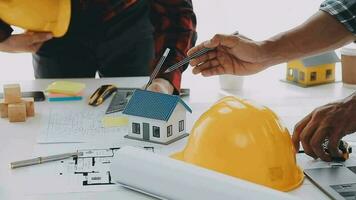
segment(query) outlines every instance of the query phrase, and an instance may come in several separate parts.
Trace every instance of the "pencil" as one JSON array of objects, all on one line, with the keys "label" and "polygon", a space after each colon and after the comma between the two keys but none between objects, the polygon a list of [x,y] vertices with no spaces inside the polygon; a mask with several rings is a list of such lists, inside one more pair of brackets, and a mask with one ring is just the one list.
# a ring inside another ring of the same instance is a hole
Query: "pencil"
[{"label": "pencil", "polygon": [[[204,48],[200,50],[185,58],[179,62],[173,65],[167,69],[164,73],[169,73],[176,70],[182,66],[189,63],[190,61],[191,60],[195,58],[205,54],[210,51],[214,50],[214,48]],[[237,31],[232,34],[233,35],[237,35],[240,33]]]},{"label": "pencil", "polygon": [[154,79],[155,79],[164,63],[164,62],[168,56],[168,55],[170,51],[170,50],[171,49],[167,48],[157,64],[152,74],[151,75],[149,80],[145,87],[145,90],[147,90],[147,89]]}]

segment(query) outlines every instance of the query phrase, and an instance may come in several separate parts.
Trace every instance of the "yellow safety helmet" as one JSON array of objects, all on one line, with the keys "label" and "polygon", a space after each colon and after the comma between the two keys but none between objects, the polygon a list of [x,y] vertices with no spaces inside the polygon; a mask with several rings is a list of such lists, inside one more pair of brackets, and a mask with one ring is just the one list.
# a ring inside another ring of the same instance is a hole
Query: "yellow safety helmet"
[{"label": "yellow safety helmet", "polygon": [[37,0],[33,1],[27,0],[0,0],[0,19],[7,23],[11,25],[17,26],[31,31],[48,32],[52,32],[55,37],[60,37],[64,35],[67,31],[70,23],[71,13],[71,0]]},{"label": "yellow safety helmet", "polygon": [[241,100],[234,97],[225,97],[219,101],[201,116],[195,124],[190,134],[188,143],[183,151],[172,155],[173,158],[180,160],[223,173],[228,175],[243,179],[275,189],[283,191],[289,191],[299,186],[302,182],[304,178],[302,171],[296,164],[296,154],[288,130],[281,123],[277,116],[269,109],[265,107],[255,105],[247,101]]}]

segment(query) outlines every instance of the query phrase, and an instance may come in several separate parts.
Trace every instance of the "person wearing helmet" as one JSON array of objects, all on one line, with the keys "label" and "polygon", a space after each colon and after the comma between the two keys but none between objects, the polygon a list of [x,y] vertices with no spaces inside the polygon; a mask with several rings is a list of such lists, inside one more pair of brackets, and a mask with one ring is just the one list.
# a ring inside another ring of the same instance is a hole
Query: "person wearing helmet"
[{"label": "person wearing helmet", "polygon": [[[28,32],[21,34],[13,34],[10,26],[0,19],[0,51],[7,52],[32,52],[35,78],[78,78],[95,77],[96,71],[102,77],[146,76],[150,74],[166,48],[171,48],[170,54],[162,68],[166,68],[185,57],[188,50],[196,43],[196,17],[194,13],[191,0],[121,0],[105,1],[82,0],[78,1],[71,1],[72,13],[71,20],[68,32],[62,38],[53,38],[51,33]],[[148,89],[166,93],[178,93],[180,88],[181,76],[187,65],[179,70],[166,74],[160,73]]]},{"label": "person wearing helmet", "polygon": [[[339,48],[356,40],[356,0],[327,0],[321,4],[319,12],[317,12],[304,23],[291,30],[281,33],[273,37],[263,41],[254,41],[243,36],[215,35],[212,39],[201,44],[191,49],[188,53],[188,56],[203,48],[215,48],[215,50],[194,59],[189,63],[193,66],[193,73],[205,76],[210,76],[224,74],[248,75],[257,73],[271,66],[294,59],[308,56]],[[342,157],[342,153],[338,149],[339,142],[343,136],[356,132],[356,92],[346,98],[317,108],[311,113],[299,122],[295,127],[292,139],[295,147],[298,151],[300,141],[306,154],[314,158],[319,158],[325,161],[330,161],[334,157]],[[328,147],[329,153],[325,152],[322,146],[325,139],[329,139]]]}]

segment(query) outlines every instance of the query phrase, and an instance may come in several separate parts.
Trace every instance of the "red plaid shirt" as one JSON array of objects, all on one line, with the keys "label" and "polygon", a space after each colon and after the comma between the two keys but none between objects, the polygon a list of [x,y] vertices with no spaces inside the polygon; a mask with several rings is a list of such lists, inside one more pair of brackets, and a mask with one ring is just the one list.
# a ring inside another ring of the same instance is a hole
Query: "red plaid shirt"
[{"label": "red plaid shirt", "polygon": [[[192,2],[191,0],[148,0],[151,5],[151,19],[152,23],[155,28],[154,36],[155,40],[155,59],[150,67],[152,72],[155,65],[158,61],[166,48],[170,48],[171,50],[170,54],[161,70],[163,72],[171,65],[179,61],[185,57],[188,50],[195,44],[196,38],[196,17],[193,11]],[[106,0],[79,0],[83,8],[85,8],[86,4],[90,2],[90,4],[96,4],[102,12],[103,21],[107,21],[114,17],[124,10],[135,4],[139,0],[124,0],[120,1]],[[181,78],[182,73],[187,67],[187,65],[178,70],[167,74],[159,74],[158,77],[168,79],[178,92],[180,88]],[[11,35],[12,31],[11,27],[0,20],[0,42],[4,40]]]}]

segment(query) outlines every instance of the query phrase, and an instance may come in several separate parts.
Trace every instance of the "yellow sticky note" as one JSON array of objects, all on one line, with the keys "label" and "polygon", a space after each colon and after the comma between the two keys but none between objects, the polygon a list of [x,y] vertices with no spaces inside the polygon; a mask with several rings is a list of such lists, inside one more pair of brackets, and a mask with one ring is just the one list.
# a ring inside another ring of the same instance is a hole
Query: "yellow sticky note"
[{"label": "yellow sticky note", "polygon": [[105,128],[116,127],[124,126],[128,125],[128,118],[126,117],[105,117],[102,119],[102,123]]},{"label": "yellow sticky note", "polygon": [[54,82],[47,87],[46,91],[50,93],[57,93],[71,95],[75,95],[82,92],[84,90],[85,86],[85,84],[76,82],[64,81],[58,81]]}]

